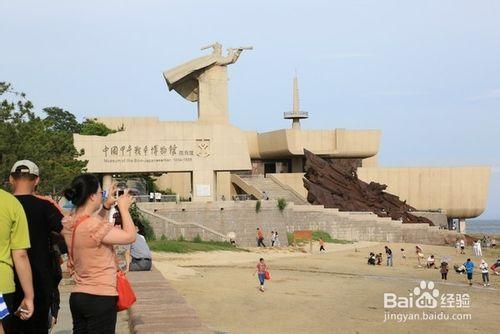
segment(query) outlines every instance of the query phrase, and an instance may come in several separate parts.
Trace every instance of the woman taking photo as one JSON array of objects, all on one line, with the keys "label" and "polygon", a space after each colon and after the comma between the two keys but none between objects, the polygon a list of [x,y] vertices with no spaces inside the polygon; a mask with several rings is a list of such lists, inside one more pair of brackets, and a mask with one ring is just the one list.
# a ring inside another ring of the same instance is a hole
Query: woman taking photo
[{"label": "woman taking photo", "polygon": [[[129,208],[134,199],[127,192],[115,199],[115,186],[113,185],[104,204],[101,188],[97,177],[91,174],[81,174],[74,179],[70,187],[64,191],[64,196],[76,206],[71,215],[63,219],[63,234],[68,247],[69,255],[68,267],[75,282],[74,288],[70,296],[70,305],[73,321],[73,333],[114,333],[117,315],[117,302],[116,277],[117,269],[113,245],[129,244],[135,241],[136,234],[132,219],[129,213]],[[114,227],[109,222],[109,209],[116,203],[122,218],[122,228]]]}]

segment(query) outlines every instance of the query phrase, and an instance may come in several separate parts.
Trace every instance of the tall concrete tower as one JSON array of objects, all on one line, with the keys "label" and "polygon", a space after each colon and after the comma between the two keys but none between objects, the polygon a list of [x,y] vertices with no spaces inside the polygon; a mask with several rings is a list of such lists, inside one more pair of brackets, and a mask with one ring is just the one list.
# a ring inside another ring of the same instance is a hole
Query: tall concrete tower
[{"label": "tall concrete tower", "polygon": [[284,119],[292,119],[292,129],[300,129],[300,119],[307,119],[308,117],[308,113],[300,110],[299,94],[298,85],[298,79],[296,74],[293,81],[293,108],[291,112],[285,112],[284,115]]}]

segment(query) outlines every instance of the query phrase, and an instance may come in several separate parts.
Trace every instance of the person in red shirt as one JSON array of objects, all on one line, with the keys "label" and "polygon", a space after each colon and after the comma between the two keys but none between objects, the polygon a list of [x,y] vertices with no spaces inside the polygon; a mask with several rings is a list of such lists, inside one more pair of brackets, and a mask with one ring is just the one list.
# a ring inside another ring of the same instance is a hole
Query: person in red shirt
[{"label": "person in red shirt", "polygon": [[263,241],[264,239],[262,231],[261,232],[260,228],[257,228],[257,247],[266,247]]},{"label": "person in red shirt", "polygon": [[263,258],[260,258],[259,262],[258,262],[256,267],[256,271],[253,275],[257,274],[258,276],[259,281],[260,285],[260,291],[264,292],[264,284],[266,277],[266,272],[268,271],[268,267]]}]

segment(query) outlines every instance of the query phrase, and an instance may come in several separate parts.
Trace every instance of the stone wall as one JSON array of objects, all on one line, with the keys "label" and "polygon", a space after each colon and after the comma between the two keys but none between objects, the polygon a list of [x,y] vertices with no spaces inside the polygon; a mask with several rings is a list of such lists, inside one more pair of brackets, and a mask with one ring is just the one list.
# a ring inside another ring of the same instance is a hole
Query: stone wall
[{"label": "stone wall", "polygon": [[424,244],[440,244],[453,243],[457,235],[454,231],[443,230],[423,224],[403,224],[399,221],[394,221],[388,218],[381,218],[372,213],[358,212],[340,212],[336,209],[326,209],[322,206],[300,205],[289,204],[283,212],[279,211],[274,201],[262,201],[261,210],[257,213],[255,209],[256,201],[243,201],[239,202],[225,201],[223,202],[201,203],[186,202],[178,203],[139,203],[140,207],[151,212],[156,210],[155,215],[166,217],[177,224],[167,223],[158,217],[148,216],[157,235],[165,234],[168,238],[177,238],[182,234],[187,239],[191,239],[198,234],[205,240],[215,239],[216,235],[191,224],[195,223],[224,235],[234,231],[236,235],[236,244],[243,246],[254,246],[256,242],[256,228],[260,227],[264,233],[266,245],[270,244],[270,231],[278,231],[281,245],[287,245],[286,232],[292,232],[296,230],[323,230],[328,232],[333,238],[356,241],[361,240],[387,242],[404,242]]}]

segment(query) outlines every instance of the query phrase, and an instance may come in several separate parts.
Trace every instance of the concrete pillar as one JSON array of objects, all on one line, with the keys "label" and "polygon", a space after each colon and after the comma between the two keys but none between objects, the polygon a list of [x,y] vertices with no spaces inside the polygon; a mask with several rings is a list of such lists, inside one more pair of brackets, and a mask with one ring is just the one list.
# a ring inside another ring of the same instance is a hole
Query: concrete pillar
[{"label": "concrete pillar", "polygon": [[193,171],[193,191],[192,202],[206,202],[213,201],[215,197],[214,190],[214,172],[211,170],[205,170],[201,171]]},{"label": "concrete pillar", "polygon": [[460,218],[459,221],[458,226],[460,234],[461,233],[466,233],[466,229],[465,218]]},{"label": "concrete pillar", "polygon": [[218,201],[222,200],[222,196],[224,196],[225,200],[231,200],[231,179],[230,172],[216,172],[216,189],[217,195],[216,200]]}]

